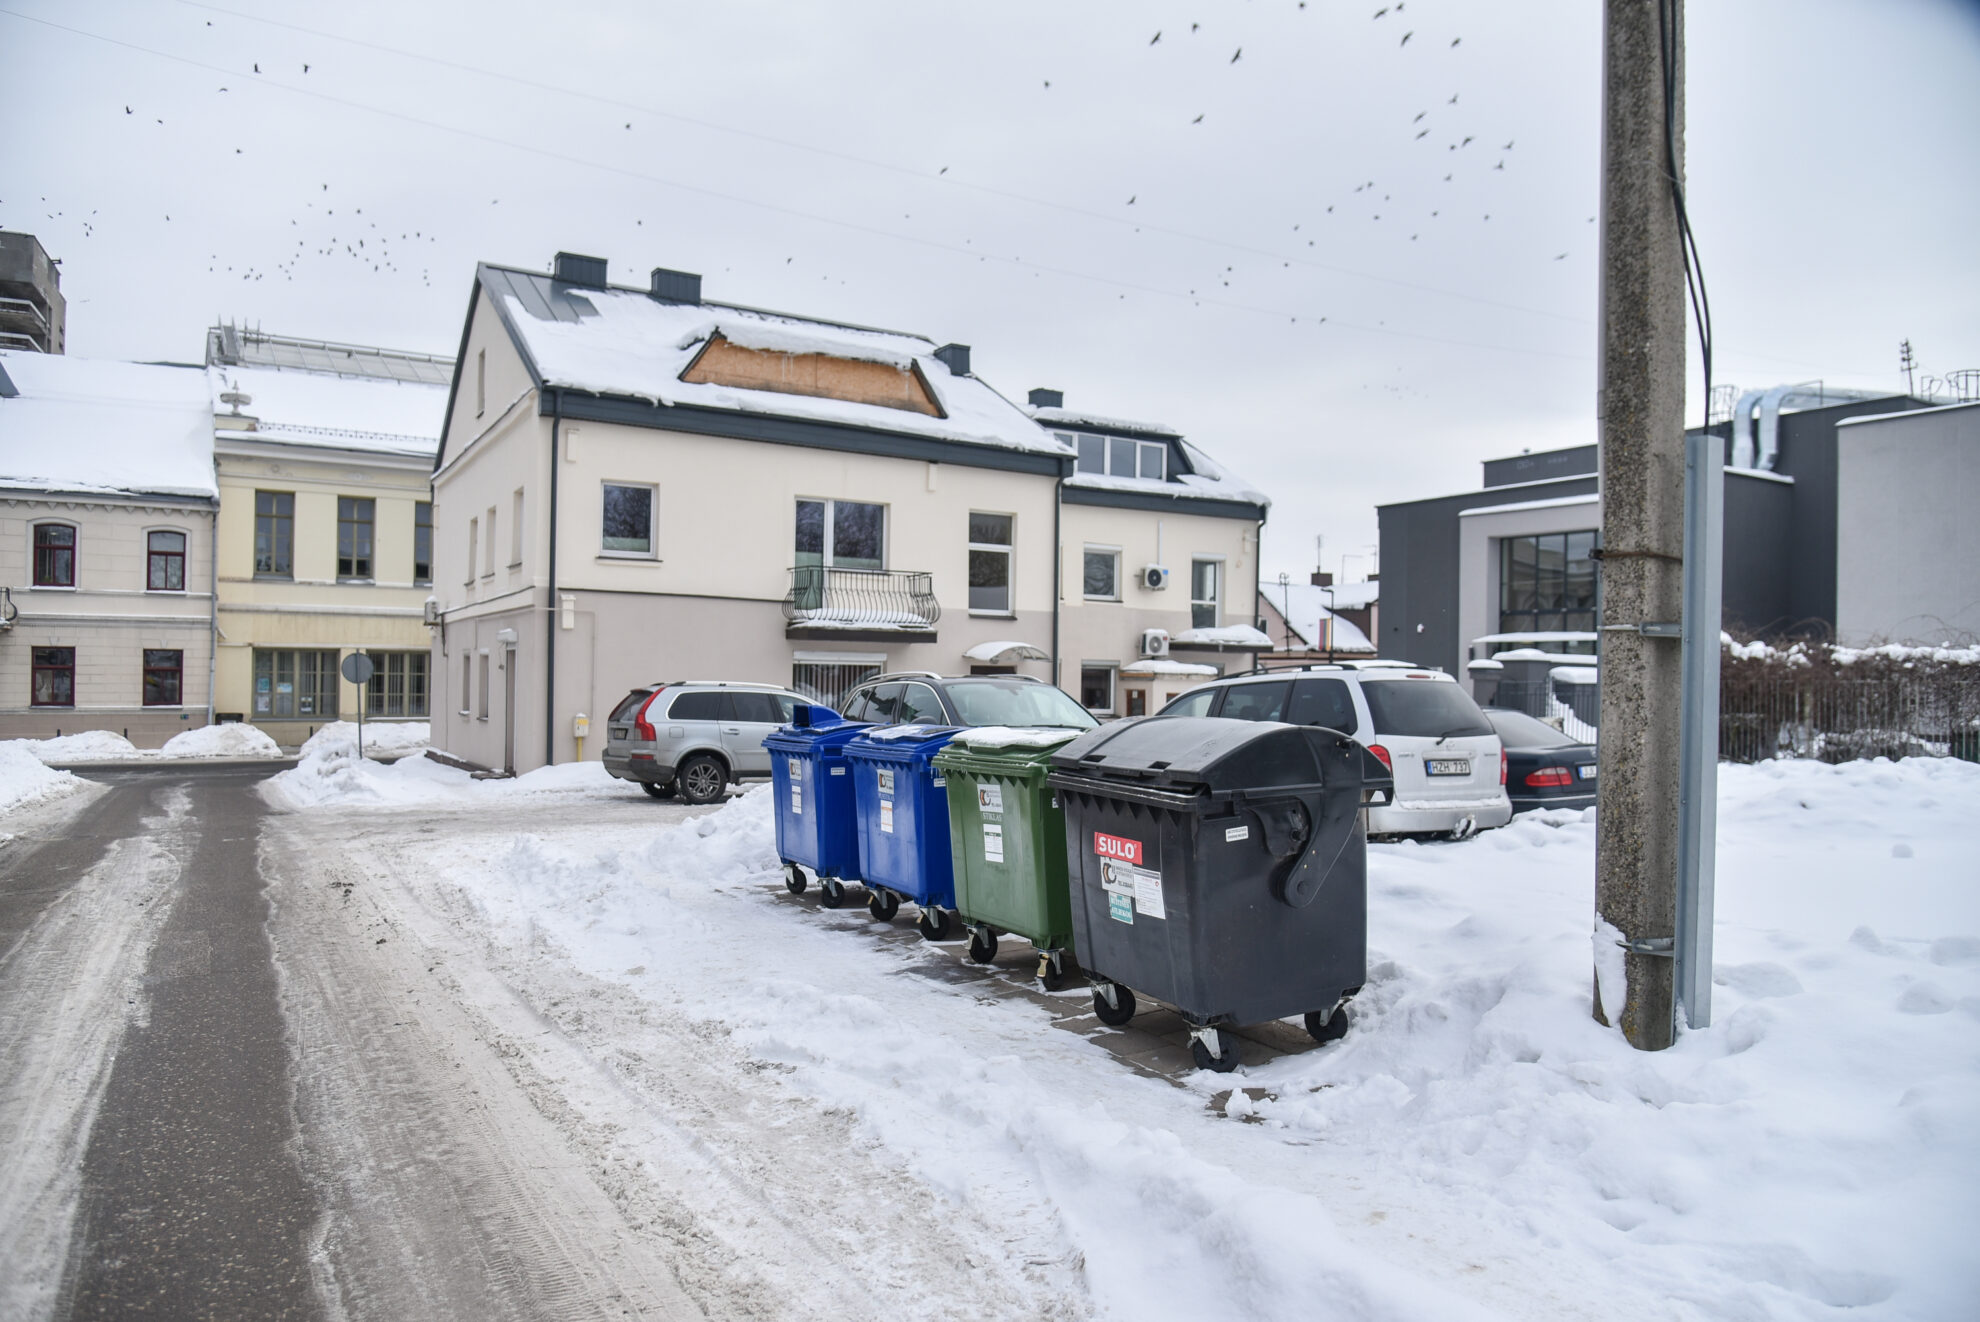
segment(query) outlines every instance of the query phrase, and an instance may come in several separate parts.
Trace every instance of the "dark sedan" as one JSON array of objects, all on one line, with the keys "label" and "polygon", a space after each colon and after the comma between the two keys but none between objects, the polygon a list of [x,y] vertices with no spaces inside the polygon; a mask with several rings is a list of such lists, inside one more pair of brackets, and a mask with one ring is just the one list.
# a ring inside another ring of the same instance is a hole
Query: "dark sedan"
[{"label": "dark sedan", "polygon": [[1596,805],[1597,749],[1592,745],[1575,740],[1559,730],[1523,712],[1486,707],[1485,712],[1504,745],[1507,762],[1506,789],[1515,812],[1544,808],[1580,809]]}]

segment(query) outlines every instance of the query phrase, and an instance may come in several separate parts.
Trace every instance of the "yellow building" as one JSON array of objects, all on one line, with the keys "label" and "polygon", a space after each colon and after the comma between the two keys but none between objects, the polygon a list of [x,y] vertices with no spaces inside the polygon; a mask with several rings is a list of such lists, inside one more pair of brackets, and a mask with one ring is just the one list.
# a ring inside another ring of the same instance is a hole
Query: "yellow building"
[{"label": "yellow building", "polygon": [[[431,638],[423,617],[432,577],[431,469],[447,401],[452,360],[423,354],[294,339],[223,325],[208,331],[206,360],[214,413],[214,445],[220,495],[217,540],[218,635],[214,703],[218,718],[251,721],[286,746],[295,746],[328,721],[356,719],[361,703],[367,719],[426,720],[429,714]],[[341,678],[340,663],[353,650],[370,654],[376,672],[363,690]]]}]

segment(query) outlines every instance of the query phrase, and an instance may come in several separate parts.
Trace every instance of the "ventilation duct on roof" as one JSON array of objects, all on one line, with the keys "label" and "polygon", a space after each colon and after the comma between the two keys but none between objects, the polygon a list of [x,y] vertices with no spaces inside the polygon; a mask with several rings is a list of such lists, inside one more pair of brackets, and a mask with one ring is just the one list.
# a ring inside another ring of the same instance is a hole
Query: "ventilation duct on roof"
[{"label": "ventilation duct on roof", "polygon": [[649,296],[658,301],[687,304],[700,304],[702,300],[701,275],[663,268],[653,268],[651,272]]},{"label": "ventilation duct on roof", "polygon": [[970,346],[952,343],[941,346],[936,350],[933,356],[947,367],[952,375],[963,377],[970,376]]},{"label": "ventilation duct on roof", "polygon": [[558,252],[553,261],[553,279],[573,285],[602,289],[607,286],[608,263],[606,259],[564,252]]},{"label": "ventilation duct on roof", "polygon": [[1748,391],[1741,395],[1733,412],[1730,466],[1735,468],[1773,470],[1778,460],[1778,436],[1780,415],[1785,410],[1822,407],[1850,402],[1890,397],[1889,392],[1828,388],[1818,381],[1777,386],[1763,391]]},{"label": "ventilation duct on roof", "polygon": [[1049,408],[1064,408],[1064,396],[1062,391],[1043,388],[1033,388],[1028,395],[1028,402],[1032,407]]}]

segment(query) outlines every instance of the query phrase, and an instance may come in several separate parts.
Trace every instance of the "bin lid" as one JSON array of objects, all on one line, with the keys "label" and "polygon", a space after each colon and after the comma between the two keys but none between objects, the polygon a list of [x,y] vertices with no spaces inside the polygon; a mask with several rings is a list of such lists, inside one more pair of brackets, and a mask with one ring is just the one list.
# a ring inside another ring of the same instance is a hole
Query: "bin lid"
[{"label": "bin lid", "polygon": [[994,726],[968,728],[960,731],[937,758],[940,765],[994,772],[1004,769],[1042,768],[1047,765],[1051,752],[1088,731],[1063,727],[1013,727]]},{"label": "bin lid", "polygon": [[821,746],[829,747],[842,744],[871,727],[870,723],[847,720],[831,709],[818,704],[801,704],[796,709],[793,722],[777,729],[764,740],[764,747],[776,752],[801,752]]},{"label": "bin lid", "polygon": [[1347,735],[1321,727],[1194,716],[1157,717],[1116,722],[1084,734],[1052,755],[1051,764],[1060,775],[1130,783],[1188,793],[1204,789],[1214,792],[1340,783],[1344,768],[1359,768],[1361,759],[1342,760],[1339,749]]},{"label": "bin lid", "polygon": [[904,763],[928,760],[959,732],[959,727],[950,726],[906,724],[869,727],[846,744],[846,751],[871,760]]}]

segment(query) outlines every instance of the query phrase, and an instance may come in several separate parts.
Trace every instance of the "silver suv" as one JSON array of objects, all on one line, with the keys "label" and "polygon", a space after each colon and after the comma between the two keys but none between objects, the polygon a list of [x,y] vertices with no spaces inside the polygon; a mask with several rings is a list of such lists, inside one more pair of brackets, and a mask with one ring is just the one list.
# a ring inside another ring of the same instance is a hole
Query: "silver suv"
[{"label": "silver suv", "polygon": [[602,762],[610,776],[639,783],[649,795],[703,805],[721,799],[730,783],[771,775],[771,757],[762,744],[769,735],[791,721],[796,706],[807,699],[774,685],[701,681],[648,685],[634,690],[610,713]]}]

